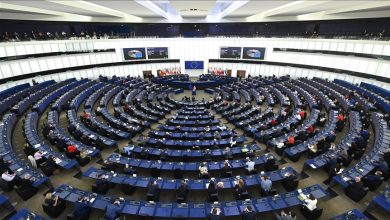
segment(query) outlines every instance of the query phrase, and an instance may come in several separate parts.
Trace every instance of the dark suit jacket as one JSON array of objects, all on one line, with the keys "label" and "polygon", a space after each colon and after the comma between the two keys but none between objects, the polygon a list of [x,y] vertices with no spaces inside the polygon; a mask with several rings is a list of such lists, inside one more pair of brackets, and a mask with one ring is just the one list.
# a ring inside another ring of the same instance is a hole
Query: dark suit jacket
[{"label": "dark suit jacket", "polygon": [[253,210],[252,212],[244,212],[243,215],[243,220],[256,220],[256,214]]}]

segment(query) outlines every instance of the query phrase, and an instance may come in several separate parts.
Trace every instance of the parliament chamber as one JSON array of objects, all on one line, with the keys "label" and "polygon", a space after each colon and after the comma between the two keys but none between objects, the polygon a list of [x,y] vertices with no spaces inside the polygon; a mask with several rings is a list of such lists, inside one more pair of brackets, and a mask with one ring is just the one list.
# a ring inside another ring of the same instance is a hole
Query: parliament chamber
[{"label": "parliament chamber", "polygon": [[207,1],[182,3],[178,1],[38,1],[0,2],[0,172],[0,219],[67,219],[71,220],[104,219],[234,219],[251,220],[270,219],[285,220],[304,219],[361,220],[390,219],[390,55],[388,6],[386,2],[373,1],[372,5],[360,1],[354,8],[348,1],[333,2],[317,1]]}]

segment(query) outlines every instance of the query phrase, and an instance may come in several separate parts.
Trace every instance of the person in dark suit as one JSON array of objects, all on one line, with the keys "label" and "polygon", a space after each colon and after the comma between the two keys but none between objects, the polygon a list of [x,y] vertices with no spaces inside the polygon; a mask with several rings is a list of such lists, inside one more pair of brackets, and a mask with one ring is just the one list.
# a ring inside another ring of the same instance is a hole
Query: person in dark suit
[{"label": "person in dark suit", "polygon": [[84,220],[89,218],[90,213],[91,209],[90,207],[90,203],[87,197],[79,197],[78,201],[74,203],[73,219],[76,220]]},{"label": "person in dark suit", "polygon": [[249,205],[244,209],[243,214],[243,220],[257,220],[256,213],[255,211],[254,213],[253,207],[250,205]]},{"label": "person in dark suit", "polygon": [[333,132],[335,131],[331,131],[326,137],[325,140],[329,143],[331,143],[335,141],[336,137],[335,133]]},{"label": "person in dark suit", "polygon": [[102,169],[108,171],[114,171],[115,173],[116,167],[116,166],[113,162],[106,160],[104,160]]},{"label": "person in dark suit", "polygon": [[224,165],[221,170],[221,176],[222,178],[226,178],[231,177],[232,173],[231,171],[231,167],[229,163],[227,162],[229,161],[225,161],[224,164]]},{"label": "person in dark suit", "polygon": [[31,178],[27,176],[26,175],[23,179],[22,177],[19,183],[19,186],[23,189],[31,189],[34,187],[32,186],[34,179],[34,177]]},{"label": "person in dark suit", "polygon": [[114,220],[118,218],[120,214],[121,208],[121,204],[119,199],[113,199],[106,207],[105,211],[105,215],[104,216],[105,220]]},{"label": "person in dark suit", "polygon": [[218,190],[217,190],[215,182],[212,180],[210,180],[207,190],[208,196],[208,200],[211,200],[213,196],[217,194],[218,192]]},{"label": "person in dark suit", "polygon": [[51,154],[46,161],[45,165],[46,169],[47,169],[51,172],[54,173],[59,172],[59,168],[56,162],[55,161],[54,157]]},{"label": "person in dark suit", "polygon": [[325,184],[329,184],[333,177],[337,175],[340,172],[341,166],[337,161],[336,163],[332,163],[329,168],[328,173],[328,179],[324,181]]},{"label": "person in dark suit", "polygon": [[235,189],[236,197],[237,200],[241,200],[244,193],[247,193],[247,190],[244,182],[241,178],[237,183],[234,188]]},{"label": "person in dark suit", "polygon": [[64,138],[59,138],[56,144],[57,148],[61,151],[65,151],[67,147],[67,146],[66,142]]},{"label": "person in dark suit", "polygon": [[374,172],[376,173],[374,174],[369,175],[364,178],[363,179],[364,186],[368,187],[372,187],[379,186],[382,182],[382,172],[378,170],[378,171]]},{"label": "person in dark suit", "polygon": [[108,184],[108,182],[106,176],[103,174],[99,174],[95,182],[95,183],[98,188],[104,185]]},{"label": "person in dark suit", "polygon": [[361,194],[361,192],[363,192],[367,189],[365,189],[363,184],[361,180],[361,177],[358,176],[353,180],[348,181],[349,185],[347,189],[352,194]]},{"label": "person in dark suit", "polygon": [[160,156],[160,160],[163,161],[165,161],[167,159],[168,155],[168,150],[167,149],[163,149],[161,152]]},{"label": "person in dark suit", "polygon": [[[295,173],[291,172],[287,172],[286,174],[285,172],[285,177],[282,181],[283,186],[287,189],[291,189],[295,188],[297,179],[297,175],[296,177]],[[292,190],[287,190],[290,191]]]},{"label": "person in dark suit", "polygon": [[189,191],[187,183],[185,180],[182,180],[179,187],[177,191],[177,197],[183,198],[184,199],[184,203],[187,199],[188,191]]},{"label": "person in dark suit", "polygon": [[4,173],[2,172],[6,170],[10,173],[12,173],[12,172],[9,168],[9,166],[12,164],[8,161],[4,161],[4,159],[2,158],[0,158],[0,173]]},{"label": "person in dark suit", "polygon": [[147,188],[147,192],[148,198],[150,195],[150,199],[153,199],[154,202],[158,201],[160,193],[160,189],[159,188],[156,180],[152,179],[149,184]]}]

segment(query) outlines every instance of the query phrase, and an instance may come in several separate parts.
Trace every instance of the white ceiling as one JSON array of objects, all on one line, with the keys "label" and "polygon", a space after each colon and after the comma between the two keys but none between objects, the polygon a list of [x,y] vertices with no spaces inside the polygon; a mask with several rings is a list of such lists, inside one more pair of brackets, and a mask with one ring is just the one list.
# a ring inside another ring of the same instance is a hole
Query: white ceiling
[{"label": "white ceiling", "polygon": [[343,1],[331,0],[327,1],[307,0],[294,1],[290,0],[241,0],[237,1],[227,0],[216,0],[212,1],[206,0],[193,1],[181,0],[165,0],[161,1],[147,0],[37,0],[30,1],[19,0],[0,0],[0,19],[25,20],[64,21],[99,22],[142,22],[146,23],[173,22],[262,22],[308,20],[321,20],[342,19],[369,18],[390,17],[390,1]]}]

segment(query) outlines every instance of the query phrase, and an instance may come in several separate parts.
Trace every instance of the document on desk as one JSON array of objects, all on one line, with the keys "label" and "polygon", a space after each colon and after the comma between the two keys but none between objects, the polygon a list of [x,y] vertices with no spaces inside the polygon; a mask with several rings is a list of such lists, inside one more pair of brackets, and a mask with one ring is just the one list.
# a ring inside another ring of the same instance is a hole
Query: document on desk
[{"label": "document on desk", "polygon": [[306,198],[306,194],[305,196],[303,193],[300,194],[296,197],[301,201],[303,202]]}]

